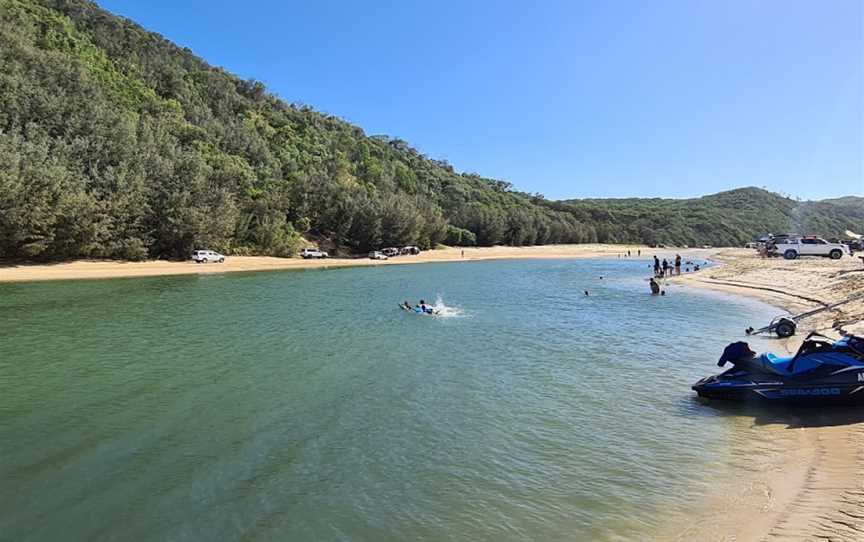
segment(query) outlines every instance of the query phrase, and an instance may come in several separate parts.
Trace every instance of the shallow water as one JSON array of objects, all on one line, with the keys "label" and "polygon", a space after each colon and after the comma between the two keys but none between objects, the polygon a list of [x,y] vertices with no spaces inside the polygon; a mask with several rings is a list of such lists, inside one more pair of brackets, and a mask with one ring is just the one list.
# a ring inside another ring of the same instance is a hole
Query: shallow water
[{"label": "shallow water", "polygon": [[[314,271],[0,285],[0,540],[646,540],[672,516],[684,516],[708,494],[716,477],[736,474],[728,444],[757,429],[728,412],[699,404],[688,386],[717,368],[714,363],[727,342],[739,339],[745,326],[767,322],[777,310],[753,301],[674,287],[663,297],[647,295],[648,261],[579,261],[457,263]],[[422,297],[447,306],[447,317],[420,316],[397,309],[397,303]]]}]

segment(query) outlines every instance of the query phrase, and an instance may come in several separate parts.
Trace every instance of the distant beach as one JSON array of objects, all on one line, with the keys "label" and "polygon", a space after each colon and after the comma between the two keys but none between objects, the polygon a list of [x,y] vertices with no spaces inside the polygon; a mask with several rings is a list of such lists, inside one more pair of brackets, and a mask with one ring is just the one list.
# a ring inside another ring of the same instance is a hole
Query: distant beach
[{"label": "distant beach", "polygon": [[[646,246],[598,244],[578,244],[574,245],[553,245],[522,247],[503,246],[458,248],[454,247],[425,251],[415,256],[400,256],[384,261],[361,258],[337,258],[319,259],[282,258],[259,256],[228,256],[225,263],[197,264],[191,261],[174,261],[156,260],[136,262],[105,260],[77,260],[69,262],[40,264],[0,264],[0,282],[87,279],[97,279],[239,272],[337,268],[344,267],[508,259],[609,258],[625,257],[629,249],[632,258],[636,258],[640,250],[643,258],[649,258],[649,253],[671,258],[676,254],[675,249],[652,249]],[[690,257],[705,257],[712,252],[706,249],[684,249],[679,252]]]}]

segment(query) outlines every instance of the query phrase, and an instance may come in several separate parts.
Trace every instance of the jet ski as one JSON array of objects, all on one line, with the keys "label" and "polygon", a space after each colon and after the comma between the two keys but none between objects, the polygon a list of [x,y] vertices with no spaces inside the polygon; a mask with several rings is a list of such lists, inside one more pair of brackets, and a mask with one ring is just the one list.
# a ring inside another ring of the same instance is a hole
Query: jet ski
[{"label": "jet ski", "polygon": [[864,404],[864,338],[850,335],[835,341],[817,333],[810,333],[794,356],[788,357],[779,357],[771,353],[755,354],[744,341],[728,345],[718,363],[721,368],[728,362],[733,363],[731,368],[720,374],[703,378],[691,387],[699,396],[712,399],[722,399],[750,401],[754,400],[774,402],[822,404]]}]

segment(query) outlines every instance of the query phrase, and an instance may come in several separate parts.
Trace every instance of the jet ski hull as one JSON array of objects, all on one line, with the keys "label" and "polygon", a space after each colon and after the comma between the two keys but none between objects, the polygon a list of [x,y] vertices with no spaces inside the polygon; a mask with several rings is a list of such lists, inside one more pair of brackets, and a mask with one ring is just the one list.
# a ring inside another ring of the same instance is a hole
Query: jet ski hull
[{"label": "jet ski hull", "polygon": [[769,353],[757,356],[746,343],[733,343],[726,347],[718,365],[731,362],[734,366],[722,373],[704,378],[691,387],[701,398],[786,403],[864,405],[864,338],[849,335],[835,341],[812,338],[822,336],[811,332],[793,357],[781,358]]},{"label": "jet ski hull", "polygon": [[701,397],[711,399],[756,402],[795,403],[821,405],[833,404],[864,405],[864,380],[851,382],[837,379],[829,379],[819,382],[801,382],[762,378],[753,378],[753,375],[726,376],[722,374],[704,378],[691,387]]}]

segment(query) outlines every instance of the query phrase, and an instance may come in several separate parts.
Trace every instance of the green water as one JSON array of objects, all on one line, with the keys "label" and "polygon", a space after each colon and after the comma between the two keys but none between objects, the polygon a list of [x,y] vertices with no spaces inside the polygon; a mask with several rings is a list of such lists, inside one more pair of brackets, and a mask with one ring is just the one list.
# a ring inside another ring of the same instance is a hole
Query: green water
[{"label": "green water", "polygon": [[[618,540],[649,539],[671,513],[685,513],[710,490],[712,476],[724,471],[731,430],[727,418],[694,400],[689,384],[714,370],[717,354],[749,324],[765,322],[774,310],[758,303],[674,287],[666,297],[647,296],[645,261],[517,261],[123,280],[0,285],[0,540]],[[439,298],[448,307],[444,318],[413,315],[397,309],[397,301]]]}]

